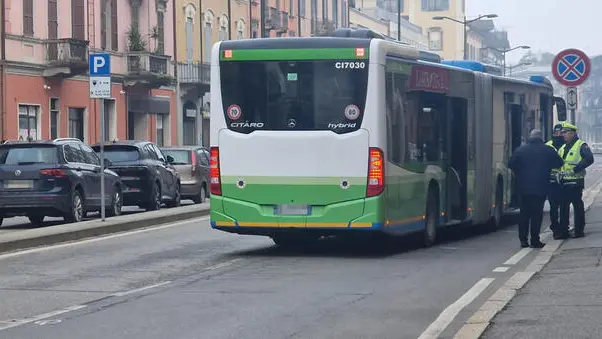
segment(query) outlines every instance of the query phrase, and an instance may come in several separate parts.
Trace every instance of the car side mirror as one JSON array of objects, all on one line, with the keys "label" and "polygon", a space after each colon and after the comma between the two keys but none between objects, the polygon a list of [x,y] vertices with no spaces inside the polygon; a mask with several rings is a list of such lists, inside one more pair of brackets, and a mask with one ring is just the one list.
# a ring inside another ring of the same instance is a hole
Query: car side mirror
[{"label": "car side mirror", "polygon": [[166,159],[167,163],[169,164],[173,164],[175,160],[172,156],[168,155],[167,154]]},{"label": "car side mirror", "polygon": [[564,99],[560,97],[554,97],[554,105],[555,103],[557,113],[557,117],[559,121],[566,121],[567,119],[567,110],[566,103]]},{"label": "car side mirror", "polygon": [[112,164],[112,162],[108,159],[104,159],[104,161],[103,165],[104,169],[105,169],[109,168]]}]

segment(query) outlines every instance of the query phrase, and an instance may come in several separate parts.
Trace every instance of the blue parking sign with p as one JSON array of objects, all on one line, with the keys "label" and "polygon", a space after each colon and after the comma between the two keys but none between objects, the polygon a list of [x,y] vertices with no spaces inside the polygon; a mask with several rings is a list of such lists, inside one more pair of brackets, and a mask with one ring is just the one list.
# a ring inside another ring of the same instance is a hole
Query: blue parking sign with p
[{"label": "blue parking sign with p", "polygon": [[110,67],[110,54],[103,53],[105,54],[89,54],[89,76],[110,76],[111,72]]}]

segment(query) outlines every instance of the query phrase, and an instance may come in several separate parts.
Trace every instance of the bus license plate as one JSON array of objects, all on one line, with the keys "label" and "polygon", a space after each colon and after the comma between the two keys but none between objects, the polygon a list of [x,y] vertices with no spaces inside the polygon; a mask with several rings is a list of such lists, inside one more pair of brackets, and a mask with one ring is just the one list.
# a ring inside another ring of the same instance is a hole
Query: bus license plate
[{"label": "bus license plate", "polygon": [[275,214],[282,215],[309,215],[310,206],[305,204],[285,204],[281,205],[277,205],[276,208]]},{"label": "bus license plate", "polygon": [[12,189],[29,189],[33,188],[33,180],[7,180],[5,183],[5,188]]}]

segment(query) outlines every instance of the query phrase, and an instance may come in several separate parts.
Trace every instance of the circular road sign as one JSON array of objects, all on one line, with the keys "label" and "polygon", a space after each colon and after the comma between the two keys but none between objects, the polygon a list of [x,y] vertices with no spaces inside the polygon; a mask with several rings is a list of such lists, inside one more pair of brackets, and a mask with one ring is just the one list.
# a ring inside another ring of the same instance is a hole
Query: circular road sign
[{"label": "circular road sign", "polygon": [[569,87],[578,86],[585,82],[589,76],[591,71],[591,62],[588,56],[583,51],[575,49],[566,49],[557,54],[552,63],[552,72],[556,80],[563,85]]}]

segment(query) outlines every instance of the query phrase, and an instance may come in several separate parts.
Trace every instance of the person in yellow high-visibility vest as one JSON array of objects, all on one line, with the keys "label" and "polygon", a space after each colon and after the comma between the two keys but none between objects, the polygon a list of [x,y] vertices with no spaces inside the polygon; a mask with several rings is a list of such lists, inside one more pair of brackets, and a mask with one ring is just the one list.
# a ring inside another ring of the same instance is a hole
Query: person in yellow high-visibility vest
[{"label": "person in yellow high-visibility vest", "polygon": [[[551,222],[550,228],[554,233],[557,228],[558,230],[559,220],[559,213],[562,191],[559,180],[559,176],[560,168],[556,169],[553,169],[550,175],[549,182],[549,189],[547,197],[550,206],[550,210],[549,214]],[[550,146],[557,152],[565,144],[564,137],[562,132],[564,124],[560,123],[554,126],[552,139],[545,143]]]},{"label": "person in yellow high-visibility vest", "polygon": [[560,210],[560,222],[559,227],[555,233],[554,239],[565,239],[569,237],[569,218],[570,206],[572,203],[574,210],[574,238],[584,237],[585,217],[584,204],[582,198],[582,194],[585,183],[586,168],[594,163],[594,157],[588,145],[577,136],[577,126],[567,123],[563,123],[563,130],[565,144],[558,150],[558,154],[564,159],[564,164],[561,169],[562,200]]}]

